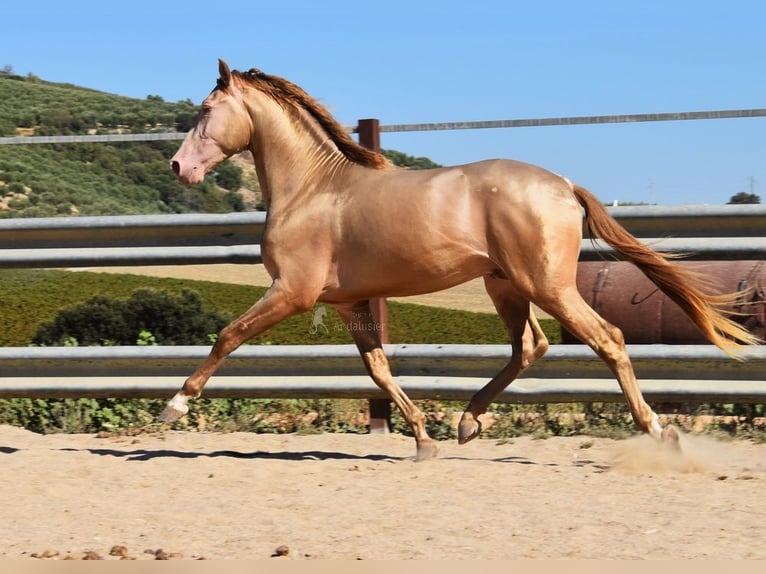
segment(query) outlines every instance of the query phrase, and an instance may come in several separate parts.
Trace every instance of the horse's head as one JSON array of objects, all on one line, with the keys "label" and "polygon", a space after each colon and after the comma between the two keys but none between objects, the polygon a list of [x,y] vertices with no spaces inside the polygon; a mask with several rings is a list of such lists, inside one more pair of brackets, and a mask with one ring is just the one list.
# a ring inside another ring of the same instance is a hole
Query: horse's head
[{"label": "horse's head", "polygon": [[188,184],[200,183],[203,179],[204,175],[225,159],[248,148],[252,134],[252,121],[243,100],[241,89],[233,79],[232,74],[226,62],[219,59],[219,77],[216,87],[203,102],[196,124],[188,133],[182,144],[170,162],[171,168],[180,180]]}]

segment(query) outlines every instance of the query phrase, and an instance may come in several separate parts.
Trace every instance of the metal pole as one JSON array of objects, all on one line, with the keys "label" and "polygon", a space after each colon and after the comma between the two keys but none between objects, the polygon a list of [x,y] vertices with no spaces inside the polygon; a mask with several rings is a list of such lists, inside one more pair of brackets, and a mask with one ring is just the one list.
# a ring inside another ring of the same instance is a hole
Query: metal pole
[{"label": "metal pole", "polygon": [[[391,402],[386,399],[373,399],[369,400],[370,433],[389,433],[391,426]],[[358,123],[357,131],[360,145],[368,149],[378,152],[380,151],[380,127],[378,119],[360,119]],[[370,300],[371,310],[376,326],[379,330],[381,342],[385,344],[389,342],[387,301],[383,298]]]}]

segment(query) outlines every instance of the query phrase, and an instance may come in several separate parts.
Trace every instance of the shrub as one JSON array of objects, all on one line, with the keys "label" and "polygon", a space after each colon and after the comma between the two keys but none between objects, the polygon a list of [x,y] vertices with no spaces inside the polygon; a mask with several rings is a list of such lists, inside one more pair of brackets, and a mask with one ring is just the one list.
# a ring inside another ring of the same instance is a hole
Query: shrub
[{"label": "shrub", "polygon": [[242,169],[236,165],[229,161],[225,161],[215,168],[214,179],[218,185],[230,191],[236,191],[242,186]]},{"label": "shrub", "polygon": [[62,310],[53,321],[41,324],[32,342],[37,345],[60,345],[75,339],[81,346],[100,345],[135,345],[140,341],[163,345],[199,345],[209,344],[211,334],[218,333],[228,322],[228,318],[220,313],[205,310],[199,293],[186,288],[177,294],[146,288],[135,290],[127,300],[116,300],[101,296],[95,296],[87,301]]}]

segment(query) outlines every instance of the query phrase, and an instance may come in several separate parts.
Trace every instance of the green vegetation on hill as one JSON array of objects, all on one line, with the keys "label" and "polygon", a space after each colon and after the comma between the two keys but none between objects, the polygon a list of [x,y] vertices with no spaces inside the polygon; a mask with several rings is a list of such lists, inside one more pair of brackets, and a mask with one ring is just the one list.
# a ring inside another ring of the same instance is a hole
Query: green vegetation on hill
[{"label": "green vegetation on hill", "polygon": [[16,135],[17,128],[33,130],[35,135],[56,135],[98,133],[112,133],[117,130],[139,132],[160,130],[169,131],[186,131],[192,126],[197,114],[197,106],[189,100],[173,103],[165,102],[161,97],[149,95],[145,100],[124,97],[67,84],[46,82],[33,75],[25,77],[7,73],[0,73],[0,95],[4,104],[0,109],[0,136]]},{"label": "green vegetation on hill", "polygon": [[0,191],[6,210],[0,212],[0,217],[45,217],[79,215],[117,215],[198,212],[226,212],[241,210],[242,200],[234,191],[228,192],[216,186],[210,178],[198,186],[191,187],[180,185],[168,168],[168,159],[175,149],[171,141],[121,144],[87,144],[8,146],[0,146]]},{"label": "green vegetation on hill", "polygon": [[[146,214],[185,212],[225,212],[243,209],[243,200],[237,194],[236,178],[219,182],[214,173],[198,186],[190,187],[179,184],[168,168],[168,161],[177,146],[177,142],[137,142],[128,144],[0,145],[0,217],[48,217],[52,216]],[[66,84],[45,82],[34,76],[23,77],[0,72],[0,136],[23,135],[59,135],[101,133],[166,131],[187,131],[197,116],[197,107],[190,101],[167,103],[157,96],[150,96],[143,100],[122,97]]]},{"label": "green vegetation on hill", "polygon": [[[176,213],[189,212],[217,213],[244,210],[248,206],[239,191],[243,181],[242,169],[232,161],[225,161],[198,186],[186,186],[177,181],[167,164],[180,143],[172,141],[155,142],[5,145],[0,146],[0,218]],[[152,94],[143,100],[118,96],[67,84],[46,82],[34,76],[21,77],[7,72],[0,72],[0,136],[25,135],[51,135],[165,132],[186,132],[197,118],[197,106],[188,100],[171,104]],[[388,149],[384,153],[397,165],[417,169],[438,166],[427,158],[415,157]],[[258,207],[258,187],[253,175],[253,193],[250,208]]]}]

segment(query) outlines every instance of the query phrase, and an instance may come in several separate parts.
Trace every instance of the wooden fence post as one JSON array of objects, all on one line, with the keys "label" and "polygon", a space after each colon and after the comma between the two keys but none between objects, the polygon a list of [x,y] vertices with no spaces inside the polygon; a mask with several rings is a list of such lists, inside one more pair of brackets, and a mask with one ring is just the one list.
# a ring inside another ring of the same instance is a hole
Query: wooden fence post
[{"label": "wooden fence post", "polygon": [[[391,402],[387,399],[373,399],[369,401],[370,433],[389,433],[391,425]],[[379,119],[362,119],[358,121],[357,132],[360,144],[368,149],[378,152],[380,151],[380,140]],[[376,328],[380,329],[381,342],[385,344],[389,342],[387,301],[383,298],[370,300],[371,309]]]}]

